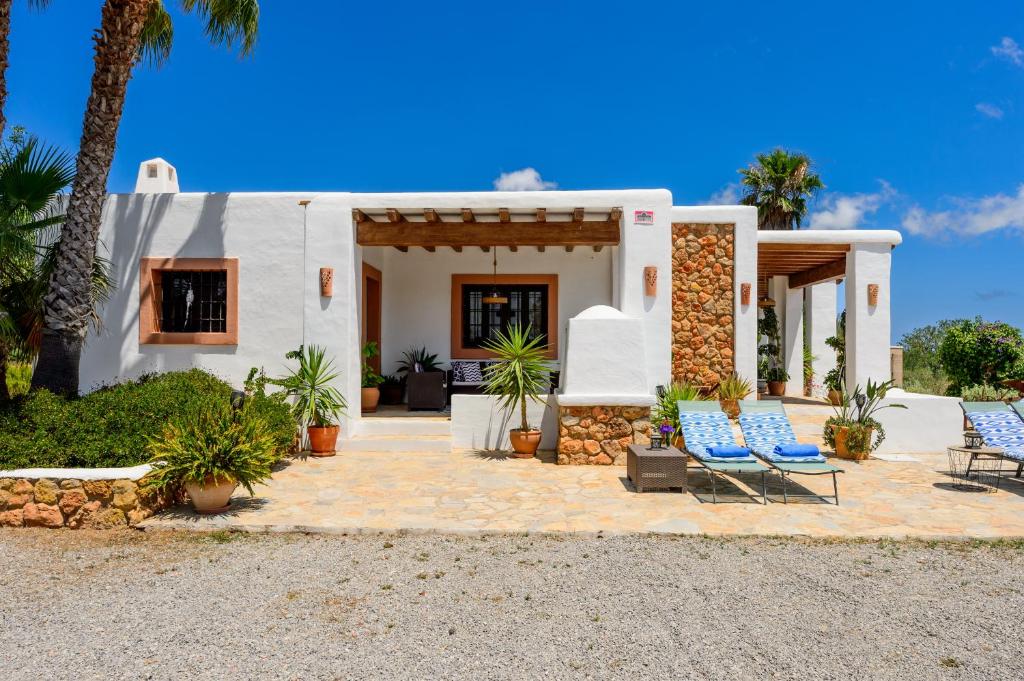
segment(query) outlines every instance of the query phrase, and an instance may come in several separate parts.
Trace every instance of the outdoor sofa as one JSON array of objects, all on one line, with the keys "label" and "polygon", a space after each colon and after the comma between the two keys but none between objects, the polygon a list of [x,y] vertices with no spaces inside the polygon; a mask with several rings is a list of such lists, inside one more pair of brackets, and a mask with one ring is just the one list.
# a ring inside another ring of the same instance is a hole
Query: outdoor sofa
[{"label": "outdoor sofa", "polygon": [[[1017,464],[1015,476],[1019,478],[1024,470],[1024,422],[1016,406],[1012,408],[1002,402],[962,402],[961,406],[967,419],[971,425],[982,437],[987,446],[1002,449],[1001,458]],[[968,476],[975,458],[973,453],[966,469]]]},{"label": "outdoor sofa", "polygon": [[[739,400],[740,412],[739,421],[745,444],[755,456],[779,473],[782,479],[784,503],[788,503],[789,496],[828,499],[826,495],[812,494],[789,495],[787,488],[787,477],[792,474],[809,475],[832,475],[835,504],[839,505],[837,479],[837,474],[845,471],[828,463],[823,455],[812,445],[800,446],[786,414],[782,402],[777,400]],[[812,447],[815,454],[795,456],[787,456],[785,450],[792,446],[797,446],[802,450]]]},{"label": "outdoor sofa", "polygon": [[747,450],[740,456],[717,456],[710,454],[708,448],[736,448],[737,444],[727,416],[721,411],[717,402],[703,401],[681,401],[677,402],[684,447],[694,461],[705,469],[712,485],[713,502],[717,504],[717,491],[716,474],[761,474],[761,502],[767,504],[765,476],[769,469],[764,466]]}]

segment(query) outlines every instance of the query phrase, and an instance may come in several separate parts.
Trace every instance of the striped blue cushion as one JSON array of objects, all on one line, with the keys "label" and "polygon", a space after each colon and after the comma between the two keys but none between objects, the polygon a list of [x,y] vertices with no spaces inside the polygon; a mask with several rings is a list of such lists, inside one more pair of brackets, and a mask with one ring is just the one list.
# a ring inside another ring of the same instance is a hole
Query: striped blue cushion
[{"label": "striped blue cushion", "polygon": [[761,412],[740,413],[739,421],[743,433],[745,444],[760,457],[768,461],[779,463],[826,462],[825,457],[821,455],[789,457],[775,454],[774,449],[776,445],[797,444],[797,440],[788,419],[784,413]]},{"label": "striped blue cushion", "polygon": [[968,412],[967,416],[973,426],[982,436],[987,446],[1003,448],[1005,457],[1024,462],[1024,422],[1012,411],[1008,409],[1004,411],[978,412]]},{"label": "striped blue cushion", "polygon": [[751,462],[756,460],[753,456],[749,455],[745,457],[717,457],[709,456],[706,452],[706,447],[723,446],[735,446],[736,442],[727,416],[722,412],[680,412],[680,424],[687,451],[696,458],[702,461],[727,463]]}]

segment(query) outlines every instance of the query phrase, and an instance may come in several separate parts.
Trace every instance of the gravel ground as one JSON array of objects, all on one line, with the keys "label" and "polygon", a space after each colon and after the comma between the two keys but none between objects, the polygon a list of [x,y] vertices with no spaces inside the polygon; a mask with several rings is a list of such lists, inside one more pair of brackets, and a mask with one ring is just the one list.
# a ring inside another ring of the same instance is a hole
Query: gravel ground
[{"label": "gravel ground", "polygon": [[1017,677],[1021,669],[1024,545],[818,542],[767,538],[575,537],[321,536],[0,530],[0,663],[3,679],[229,678],[667,678],[886,678],[987,679]]}]

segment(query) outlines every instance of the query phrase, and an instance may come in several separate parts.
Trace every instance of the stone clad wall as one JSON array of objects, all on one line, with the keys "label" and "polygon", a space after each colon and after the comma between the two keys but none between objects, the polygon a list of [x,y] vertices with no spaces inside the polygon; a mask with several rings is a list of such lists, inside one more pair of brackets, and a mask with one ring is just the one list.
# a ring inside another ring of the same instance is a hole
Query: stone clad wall
[{"label": "stone clad wall", "polygon": [[673,303],[672,326],[672,380],[713,387],[734,371],[734,224],[719,224],[672,223],[673,247],[672,296]]},{"label": "stone clad wall", "polygon": [[85,527],[110,527],[134,525],[171,503],[169,499],[152,491],[140,487],[138,482],[129,479],[103,480],[0,478],[0,526],[17,527],[68,527],[74,529]]},{"label": "stone clad wall", "polygon": [[650,407],[597,406],[571,407],[561,406],[559,410],[559,439],[557,451],[557,464],[592,465],[626,465],[626,449],[629,444],[649,444],[651,430]]}]

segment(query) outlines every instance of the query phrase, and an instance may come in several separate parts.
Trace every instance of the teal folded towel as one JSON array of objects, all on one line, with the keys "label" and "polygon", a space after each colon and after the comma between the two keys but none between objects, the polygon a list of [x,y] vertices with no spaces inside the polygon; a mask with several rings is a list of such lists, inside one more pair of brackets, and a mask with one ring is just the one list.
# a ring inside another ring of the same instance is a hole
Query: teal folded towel
[{"label": "teal folded towel", "polygon": [[745,457],[750,455],[750,449],[735,445],[724,445],[722,446],[706,446],[707,455],[720,458],[737,457]]},{"label": "teal folded towel", "polygon": [[819,448],[813,444],[783,444],[774,446],[773,453],[778,456],[793,457],[805,457],[820,456]]}]

